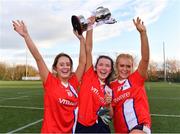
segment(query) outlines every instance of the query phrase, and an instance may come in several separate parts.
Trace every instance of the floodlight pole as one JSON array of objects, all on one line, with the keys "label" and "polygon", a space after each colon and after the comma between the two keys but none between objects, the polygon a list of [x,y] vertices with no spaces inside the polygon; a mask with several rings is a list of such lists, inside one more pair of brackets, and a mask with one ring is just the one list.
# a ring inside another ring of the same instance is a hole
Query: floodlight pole
[{"label": "floodlight pole", "polygon": [[164,82],[166,82],[166,74],[167,76],[166,71],[166,64],[165,51],[165,43],[163,41],[163,52],[164,64]]},{"label": "floodlight pole", "polygon": [[25,78],[27,81],[27,74],[28,70],[27,65],[27,46],[26,49],[26,68],[25,66],[26,74],[26,78]]}]

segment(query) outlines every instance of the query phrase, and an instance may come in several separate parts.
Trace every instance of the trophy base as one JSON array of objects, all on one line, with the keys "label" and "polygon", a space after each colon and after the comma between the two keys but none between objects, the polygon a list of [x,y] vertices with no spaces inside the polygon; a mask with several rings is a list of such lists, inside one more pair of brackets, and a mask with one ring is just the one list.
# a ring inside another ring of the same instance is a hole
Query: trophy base
[{"label": "trophy base", "polygon": [[71,18],[72,26],[73,24],[73,29],[76,31],[78,31],[78,34],[81,35],[82,35],[82,31],[83,32],[81,28],[81,24],[79,18],[77,16],[73,15]]}]

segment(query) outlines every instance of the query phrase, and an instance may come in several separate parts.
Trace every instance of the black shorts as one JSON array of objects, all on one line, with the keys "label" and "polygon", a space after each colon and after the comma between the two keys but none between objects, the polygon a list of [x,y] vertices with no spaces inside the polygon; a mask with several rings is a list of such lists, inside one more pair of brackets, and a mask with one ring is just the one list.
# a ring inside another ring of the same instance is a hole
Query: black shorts
[{"label": "black shorts", "polygon": [[78,122],[77,122],[76,126],[75,133],[97,133],[96,130],[97,126],[96,123],[91,126],[85,126]]},{"label": "black shorts", "polygon": [[133,131],[135,129],[141,130],[145,132],[146,134],[150,134],[151,133],[151,129],[145,125],[144,124],[141,124],[137,125],[133,128],[130,130]]},{"label": "black shorts", "polygon": [[142,130],[143,130],[143,125],[142,124],[138,124],[140,125],[135,125],[137,126],[133,127],[131,131],[135,129]]},{"label": "black shorts", "polygon": [[98,120],[97,129],[98,133],[111,133],[109,125],[107,125],[103,122],[101,118],[99,116]]},{"label": "black shorts", "polygon": [[101,119],[102,118],[98,118],[98,123],[96,123],[91,126],[85,126],[78,122],[77,123],[75,133],[110,133],[110,129],[108,124],[107,126]]}]

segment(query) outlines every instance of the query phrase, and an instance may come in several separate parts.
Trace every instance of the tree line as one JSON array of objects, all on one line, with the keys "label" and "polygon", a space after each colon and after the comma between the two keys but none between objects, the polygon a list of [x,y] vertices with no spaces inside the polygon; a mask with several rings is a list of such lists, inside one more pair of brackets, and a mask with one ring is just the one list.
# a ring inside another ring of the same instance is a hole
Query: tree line
[{"label": "tree line", "polygon": [[[148,70],[148,81],[163,81],[165,80],[169,82],[180,82],[180,61],[173,59],[173,60],[168,59],[167,58],[165,66],[164,64],[160,65],[159,63],[152,61],[150,62]],[[165,72],[166,69],[166,74]]]},{"label": "tree line", "polygon": [[[28,77],[39,76],[38,71],[35,67],[28,65],[17,65],[11,66],[5,63],[0,62],[0,80],[22,80],[22,76],[23,77],[27,75]],[[166,81],[173,82],[180,82],[180,61],[172,59],[171,60],[167,59],[169,60],[166,60]],[[153,61],[151,61],[149,65],[148,72],[148,81],[155,81],[153,82],[160,81],[164,81],[165,79],[165,73],[164,73],[165,68],[164,64],[160,65],[161,64]]]},{"label": "tree line", "polygon": [[32,66],[28,65],[27,66],[25,65],[15,65],[11,66],[5,63],[0,62],[0,80],[22,80],[22,77],[27,75],[28,76],[37,76],[39,75],[37,69]]}]

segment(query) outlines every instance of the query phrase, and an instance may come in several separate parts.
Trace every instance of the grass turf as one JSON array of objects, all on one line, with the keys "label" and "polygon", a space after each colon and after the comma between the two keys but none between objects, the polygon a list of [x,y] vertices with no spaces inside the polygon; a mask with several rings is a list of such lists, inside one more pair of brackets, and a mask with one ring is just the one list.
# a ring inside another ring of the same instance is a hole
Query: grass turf
[{"label": "grass turf", "polygon": [[[5,133],[10,132],[19,128],[22,130],[17,131],[15,132],[22,133],[39,133],[40,131],[42,122],[40,121],[43,117],[43,92],[42,85],[41,81],[0,81],[0,133]],[[180,131],[180,83],[172,83],[156,82],[150,83],[152,82],[146,82],[146,88],[149,101],[150,109],[152,116],[152,133],[179,133]],[[22,127],[27,125],[31,125],[29,126],[22,129]],[[112,133],[113,131],[112,123],[111,125]],[[32,123],[39,121],[38,123],[32,124]],[[174,115],[176,116],[169,116]]]}]

